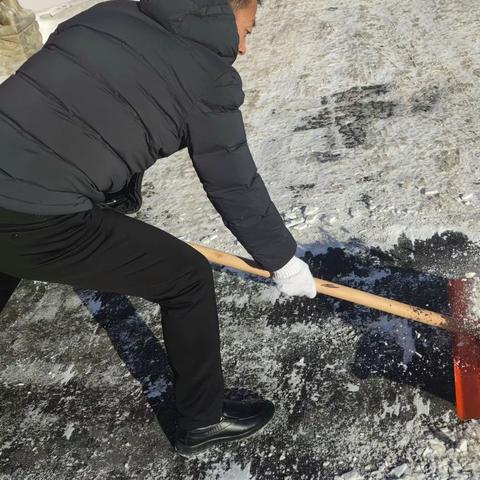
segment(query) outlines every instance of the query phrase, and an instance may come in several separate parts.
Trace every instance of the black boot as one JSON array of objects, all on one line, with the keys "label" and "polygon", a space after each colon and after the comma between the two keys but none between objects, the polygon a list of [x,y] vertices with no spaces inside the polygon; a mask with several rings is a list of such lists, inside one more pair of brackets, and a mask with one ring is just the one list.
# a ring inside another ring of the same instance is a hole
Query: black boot
[{"label": "black boot", "polygon": [[178,430],[175,443],[175,450],[183,456],[188,457],[193,456],[208,449],[211,445],[243,439],[252,435],[261,429],[269,422],[273,415],[275,409],[273,403],[267,400],[256,400],[242,401],[224,400],[223,414],[218,423],[204,427],[188,430]]}]

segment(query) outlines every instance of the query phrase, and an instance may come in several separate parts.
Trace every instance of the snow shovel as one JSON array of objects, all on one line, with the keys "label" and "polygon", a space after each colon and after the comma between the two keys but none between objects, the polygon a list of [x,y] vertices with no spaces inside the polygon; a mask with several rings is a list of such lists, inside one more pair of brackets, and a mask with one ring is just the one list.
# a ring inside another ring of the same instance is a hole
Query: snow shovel
[{"label": "snow shovel", "polygon": [[[480,338],[480,323],[471,320],[471,309],[469,299],[472,292],[473,281],[465,279],[450,280],[448,289],[452,316],[448,316],[400,302],[320,279],[315,277],[316,288],[318,293],[354,303],[449,331],[453,333],[453,347],[456,403],[458,416],[462,420],[480,419]],[[271,273],[262,269],[251,260],[240,257],[194,243],[188,242],[190,246],[205,256],[210,262],[267,278],[271,277]]]}]

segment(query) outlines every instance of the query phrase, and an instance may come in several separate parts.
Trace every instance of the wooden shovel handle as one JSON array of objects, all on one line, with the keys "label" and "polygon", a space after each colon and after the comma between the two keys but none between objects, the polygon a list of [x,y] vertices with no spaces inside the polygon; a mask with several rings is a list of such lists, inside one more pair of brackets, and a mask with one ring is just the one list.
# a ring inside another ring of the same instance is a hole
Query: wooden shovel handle
[{"label": "wooden shovel handle", "polygon": [[[429,325],[451,331],[457,331],[458,327],[452,318],[438,313],[396,301],[331,282],[316,278],[315,279],[316,288],[318,293],[354,303]],[[267,278],[271,277],[271,273],[258,267],[253,261],[194,243],[187,242],[194,248],[206,257],[210,262]]]}]

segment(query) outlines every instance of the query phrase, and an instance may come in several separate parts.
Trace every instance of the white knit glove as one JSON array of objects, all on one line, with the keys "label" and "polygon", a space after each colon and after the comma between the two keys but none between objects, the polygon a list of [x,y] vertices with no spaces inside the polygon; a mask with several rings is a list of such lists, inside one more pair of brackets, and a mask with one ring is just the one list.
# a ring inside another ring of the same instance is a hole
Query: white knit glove
[{"label": "white knit glove", "polygon": [[277,271],[273,272],[272,278],[280,292],[281,292],[289,296],[306,296],[313,299],[316,295],[316,286],[308,265],[296,256],[294,256],[287,264]]}]

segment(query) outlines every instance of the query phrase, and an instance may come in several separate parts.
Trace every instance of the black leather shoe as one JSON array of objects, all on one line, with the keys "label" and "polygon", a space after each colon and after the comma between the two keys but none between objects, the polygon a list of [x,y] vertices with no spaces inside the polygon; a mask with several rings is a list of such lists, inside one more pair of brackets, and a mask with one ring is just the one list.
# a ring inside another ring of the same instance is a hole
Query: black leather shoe
[{"label": "black leather shoe", "polygon": [[215,444],[240,440],[250,436],[262,429],[271,419],[275,410],[273,403],[267,400],[252,400],[244,401],[224,400],[223,414],[218,423],[209,426],[188,430],[178,430],[176,436],[175,445],[175,449],[181,456],[190,457],[202,452]]}]

